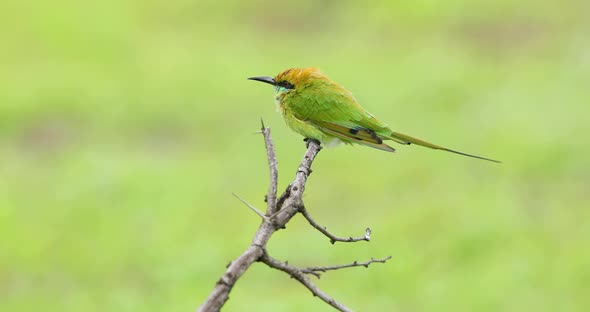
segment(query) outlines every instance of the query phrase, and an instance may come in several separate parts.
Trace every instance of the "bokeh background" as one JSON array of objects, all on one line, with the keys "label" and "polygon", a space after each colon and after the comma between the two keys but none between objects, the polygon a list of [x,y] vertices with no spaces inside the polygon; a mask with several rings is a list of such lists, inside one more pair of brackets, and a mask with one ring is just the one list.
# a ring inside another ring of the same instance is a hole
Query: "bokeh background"
[{"label": "bokeh background", "polygon": [[[551,1],[344,1],[185,1],[7,1],[0,7],[0,311],[193,311],[206,298],[228,262],[247,248],[260,220],[230,194],[234,192],[262,209],[268,176],[262,138],[257,134],[261,116],[272,129],[278,154],[281,190],[290,182],[305,149],[301,137],[287,130],[274,105],[272,87],[246,80],[250,76],[273,75],[289,67],[316,66],[352,91],[360,103],[394,129],[456,149],[505,161],[500,165],[423,148],[400,146],[396,155],[362,147],[342,146],[320,152],[304,198],[308,209],[320,223],[339,235],[361,235],[368,225],[374,230],[372,242],[333,245],[298,217],[272,239],[268,249],[277,258],[299,266],[339,264],[392,255],[390,263],[327,273],[316,284],[357,311],[582,311],[590,306],[590,147],[587,136],[590,132],[590,2],[581,0]],[[256,263],[234,287],[226,311],[326,311],[328,307],[283,273]]]}]

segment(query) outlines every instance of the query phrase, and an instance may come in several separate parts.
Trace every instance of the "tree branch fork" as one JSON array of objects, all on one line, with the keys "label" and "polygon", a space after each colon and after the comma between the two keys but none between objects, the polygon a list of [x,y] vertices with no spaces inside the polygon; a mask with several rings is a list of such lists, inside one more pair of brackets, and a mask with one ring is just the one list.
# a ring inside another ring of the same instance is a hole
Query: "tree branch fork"
[{"label": "tree branch fork", "polygon": [[300,268],[278,260],[270,256],[266,248],[266,244],[274,232],[285,228],[285,226],[297,213],[301,213],[312,226],[328,238],[332,244],[336,242],[349,242],[370,241],[371,228],[367,228],[363,236],[355,237],[339,237],[328,232],[327,228],[318,224],[311,216],[305,208],[302,198],[307,180],[312,171],[311,166],[315,158],[321,149],[320,143],[314,140],[306,139],[307,150],[298,168],[295,178],[277,199],[278,170],[275,151],[270,129],[262,123],[261,133],[264,138],[270,176],[270,183],[265,199],[267,205],[265,214],[261,211],[236,194],[232,194],[260,217],[262,221],[254,237],[251,245],[237,258],[229,263],[225,271],[204,303],[198,308],[198,312],[210,312],[219,311],[229,298],[229,294],[237,281],[250,266],[254,262],[261,262],[272,268],[285,272],[311,291],[311,293],[339,311],[352,311],[331,297],[316,286],[307,275],[313,275],[319,278],[320,274],[328,271],[361,266],[367,267],[374,263],[384,263],[392,257],[390,256],[380,259],[373,259],[363,262],[357,262],[341,265]]}]

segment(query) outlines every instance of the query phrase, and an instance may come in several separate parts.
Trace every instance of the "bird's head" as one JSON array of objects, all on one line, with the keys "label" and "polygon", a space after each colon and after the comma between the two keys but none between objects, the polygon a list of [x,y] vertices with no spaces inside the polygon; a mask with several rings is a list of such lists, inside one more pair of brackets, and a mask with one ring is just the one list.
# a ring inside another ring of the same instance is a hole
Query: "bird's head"
[{"label": "bird's head", "polygon": [[252,77],[248,78],[248,79],[262,82],[270,84],[274,86],[278,95],[286,94],[293,90],[301,90],[312,85],[316,82],[327,80],[327,77],[316,68],[292,68],[284,71],[273,77],[266,76]]}]

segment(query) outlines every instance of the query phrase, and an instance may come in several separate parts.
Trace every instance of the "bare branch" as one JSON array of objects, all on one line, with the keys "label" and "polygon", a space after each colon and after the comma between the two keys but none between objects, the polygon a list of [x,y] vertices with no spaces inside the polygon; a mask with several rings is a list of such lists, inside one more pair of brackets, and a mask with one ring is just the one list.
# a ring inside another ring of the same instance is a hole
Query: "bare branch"
[{"label": "bare branch", "polygon": [[[266,244],[272,235],[277,229],[284,228],[285,224],[298,212],[302,202],[302,197],[313,160],[321,149],[319,142],[314,141],[308,147],[304,157],[299,167],[294,180],[288,189],[288,194],[284,196],[282,208],[279,212],[274,214],[272,221],[266,216],[256,233],[251,246],[228,266],[225,272],[215,286],[213,290],[205,301],[197,310],[201,312],[218,312],[228,299],[231,290],[237,281],[250,266],[254,262],[259,260],[264,253]],[[254,207],[244,201],[251,209]]]},{"label": "bare branch", "polygon": [[331,270],[335,270],[352,267],[356,267],[363,266],[367,269],[371,263],[384,263],[388,260],[392,258],[392,256],[388,256],[381,259],[373,259],[372,257],[369,261],[358,263],[360,262],[355,261],[352,263],[343,265],[339,265],[322,267],[308,267],[300,270],[306,274],[312,274],[319,278],[319,274],[316,272],[325,272]]},{"label": "bare branch", "polygon": [[342,304],[338,302],[325,293],[312,283],[310,279],[306,277],[303,271],[298,268],[282,262],[267,255],[268,254],[263,254],[260,260],[262,262],[273,268],[280,270],[288,274],[293,278],[297,280],[312,292],[313,295],[318,297],[322,300],[340,311],[353,311]]},{"label": "bare branch", "polygon": [[367,228],[363,237],[358,237],[354,238],[352,237],[345,238],[336,236],[332,234],[327,231],[326,227],[320,226],[310,215],[307,211],[304,206],[300,206],[300,211],[302,214],[308,221],[311,225],[327,237],[329,238],[331,243],[333,244],[336,242],[351,242],[366,241],[370,241],[371,228]]},{"label": "bare branch", "polygon": [[349,241],[370,240],[370,229],[367,229],[364,238],[339,238],[332,235],[314,221],[305,210],[302,199],[307,179],[312,172],[311,166],[315,158],[321,149],[320,143],[314,140],[306,140],[307,150],[297,170],[295,178],[280,197],[276,200],[277,184],[277,163],[274,148],[269,129],[262,124],[262,134],[264,135],[270,172],[270,186],[266,196],[267,204],[267,211],[266,215],[237,195],[232,194],[263,219],[253,239],[252,243],[240,256],[230,263],[205,302],[199,307],[198,312],[218,312],[228,299],[232,288],[245,271],[256,261],[260,261],[271,267],[285,272],[308,288],[313,294],[340,311],[352,311],[316,287],[305,274],[312,274],[320,278],[320,272],[355,266],[366,266],[375,262],[384,262],[392,257],[359,263],[338,266],[324,267],[312,267],[301,269],[281,262],[269,256],[266,250],[266,245],[273,233],[285,226],[296,213],[301,212],[312,225],[331,239],[333,243],[337,241]]},{"label": "bare branch", "polygon": [[270,179],[269,188],[267,193],[265,197],[265,201],[267,202],[267,215],[273,215],[277,210],[277,202],[276,197],[277,192],[278,174],[277,163],[273,140],[272,140],[271,136],[271,132],[270,128],[265,127],[263,120],[261,118],[261,131],[264,137],[265,145],[267,153],[267,157],[269,168]]},{"label": "bare branch", "polygon": [[243,203],[258,215],[264,220],[268,219],[269,218],[262,213],[262,212],[252,205],[246,201],[238,195],[234,193],[231,194]]}]

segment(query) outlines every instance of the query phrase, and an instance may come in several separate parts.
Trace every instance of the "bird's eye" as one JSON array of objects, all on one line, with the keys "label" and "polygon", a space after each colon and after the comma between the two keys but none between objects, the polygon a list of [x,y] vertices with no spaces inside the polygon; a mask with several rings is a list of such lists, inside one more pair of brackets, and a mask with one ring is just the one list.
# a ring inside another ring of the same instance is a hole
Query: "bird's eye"
[{"label": "bird's eye", "polygon": [[281,81],[277,83],[277,87],[278,86],[288,89],[294,89],[294,85],[286,81]]}]

